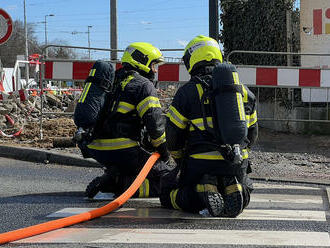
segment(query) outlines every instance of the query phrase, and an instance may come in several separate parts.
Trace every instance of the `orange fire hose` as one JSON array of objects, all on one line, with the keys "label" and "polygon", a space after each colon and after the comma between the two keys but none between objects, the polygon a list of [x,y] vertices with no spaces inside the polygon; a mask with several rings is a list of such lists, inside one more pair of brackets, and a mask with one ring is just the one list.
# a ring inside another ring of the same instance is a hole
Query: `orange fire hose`
[{"label": "orange fire hose", "polygon": [[128,189],[122,194],[111,202],[104,206],[94,210],[72,216],[59,219],[43,223],[28,227],[15,230],[0,234],[0,244],[3,244],[32,236],[47,232],[79,223],[93,219],[108,214],[122,205],[136,192],[148,174],[152,167],[156,161],[160,156],[158,153],[153,153],[148,160],[136,178]]}]

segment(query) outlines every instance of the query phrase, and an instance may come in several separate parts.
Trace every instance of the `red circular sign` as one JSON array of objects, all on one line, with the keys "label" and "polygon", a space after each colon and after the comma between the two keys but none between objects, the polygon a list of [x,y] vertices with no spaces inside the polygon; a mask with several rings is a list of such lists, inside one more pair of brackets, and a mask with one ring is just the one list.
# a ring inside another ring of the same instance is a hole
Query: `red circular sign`
[{"label": "red circular sign", "polygon": [[11,17],[2,9],[0,9],[0,44],[2,44],[6,42],[10,37],[12,33],[13,29],[13,26]]},{"label": "red circular sign", "polygon": [[328,8],[325,13],[326,17],[330,19],[330,8]]}]

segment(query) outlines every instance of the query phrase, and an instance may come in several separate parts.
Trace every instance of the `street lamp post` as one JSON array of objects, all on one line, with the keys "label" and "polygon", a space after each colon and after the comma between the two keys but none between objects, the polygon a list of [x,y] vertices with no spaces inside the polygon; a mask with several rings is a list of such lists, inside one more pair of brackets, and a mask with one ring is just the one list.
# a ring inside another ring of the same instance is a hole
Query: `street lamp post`
[{"label": "street lamp post", "polygon": [[88,49],[89,59],[91,59],[90,43],[90,28],[92,28],[92,26],[88,26],[88,45],[89,51]]},{"label": "street lamp post", "polygon": [[88,29],[87,32],[82,32],[74,31],[70,33],[73,35],[79,34],[83,34],[87,33],[88,35],[88,49],[89,47],[88,51],[88,55],[89,59],[91,59],[90,44],[90,28],[91,28],[93,27],[89,25],[88,27],[87,25]]},{"label": "street lamp post", "polygon": [[[24,29],[25,33],[24,31],[25,37],[25,60],[28,61],[28,46],[27,29],[27,25],[26,8],[26,1],[24,0]],[[29,81],[29,64],[25,64],[26,81],[26,85],[28,85]]]},{"label": "street lamp post", "polygon": [[[47,17],[50,16],[54,16],[54,14],[47,14],[49,15],[45,15],[45,22],[44,20],[45,26],[45,45],[47,45],[48,44],[47,39]],[[48,55],[47,48],[46,50],[46,57]]]}]

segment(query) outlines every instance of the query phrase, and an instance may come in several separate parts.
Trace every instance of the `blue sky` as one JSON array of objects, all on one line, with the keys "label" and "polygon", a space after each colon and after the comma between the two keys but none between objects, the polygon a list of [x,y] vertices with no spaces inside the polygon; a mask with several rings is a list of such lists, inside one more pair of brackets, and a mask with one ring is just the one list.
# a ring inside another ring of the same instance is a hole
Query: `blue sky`
[{"label": "blue sky", "polygon": [[[118,49],[124,49],[130,42],[141,41],[149,42],[160,48],[184,48],[188,41],[198,34],[208,35],[209,31],[208,18],[208,0],[117,0],[117,15]],[[26,4],[27,22],[35,25],[35,29],[38,39],[41,43],[45,43],[45,24],[43,23],[45,19],[45,15],[54,14],[52,17],[47,17],[48,44],[55,40],[61,40],[67,42],[68,45],[81,46],[88,46],[88,38],[87,31],[90,24],[90,35],[91,47],[104,48],[110,48],[110,0],[96,0],[92,1],[80,0],[26,0]],[[24,11],[23,7],[24,0],[0,0],[0,8],[4,9],[14,20],[24,20]],[[165,53],[165,56],[171,56],[175,57],[182,56],[182,53]],[[102,56],[95,52],[92,52],[92,56]],[[74,36],[71,32],[77,32]]]}]

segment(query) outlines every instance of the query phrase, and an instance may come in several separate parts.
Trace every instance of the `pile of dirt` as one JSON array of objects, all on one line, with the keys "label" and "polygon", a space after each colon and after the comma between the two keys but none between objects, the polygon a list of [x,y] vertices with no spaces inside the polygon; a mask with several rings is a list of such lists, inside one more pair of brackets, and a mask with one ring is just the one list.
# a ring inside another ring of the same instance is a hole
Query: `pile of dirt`
[{"label": "pile of dirt", "polygon": [[1,144],[11,145],[15,145],[20,144],[18,145],[26,146],[42,148],[53,148],[53,140],[57,138],[69,138],[73,137],[76,127],[72,118],[58,118],[56,119],[43,120],[42,125],[42,132],[43,140],[40,139],[40,122],[30,122],[25,125],[21,134],[17,137],[2,137],[0,140]]}]

